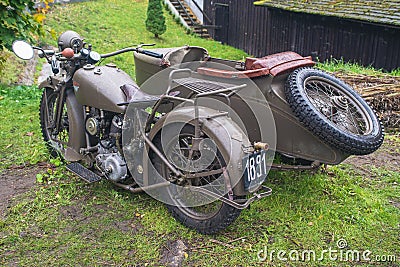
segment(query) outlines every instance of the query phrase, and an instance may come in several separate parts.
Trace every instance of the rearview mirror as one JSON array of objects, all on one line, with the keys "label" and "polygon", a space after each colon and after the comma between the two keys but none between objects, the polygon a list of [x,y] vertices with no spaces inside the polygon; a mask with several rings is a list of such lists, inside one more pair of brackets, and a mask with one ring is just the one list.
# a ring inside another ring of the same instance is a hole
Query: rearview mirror
[{"label": "rearview mirror", "polygon": [[34,51],[31,45],[24,41],[18,40],[16,41],[14,41],[12,45],[12,49],[16,56],[17,56],[22,59],[27,60],[32,59],[34,55]]}]

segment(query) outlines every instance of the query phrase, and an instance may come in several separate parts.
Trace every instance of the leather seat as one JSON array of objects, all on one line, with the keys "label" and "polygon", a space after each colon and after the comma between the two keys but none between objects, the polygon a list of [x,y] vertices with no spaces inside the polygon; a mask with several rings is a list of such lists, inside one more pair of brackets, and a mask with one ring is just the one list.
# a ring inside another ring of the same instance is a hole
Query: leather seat
[{"label": "leather seat", "polygon": [[148,104],[148,102],[155,102],[159,100],[161,98],[158,96],[156,96],[148,94],[140,89],[137,84],[124,84],[121,88],[126,97],[126,102],[129,103],[144,103]]}]

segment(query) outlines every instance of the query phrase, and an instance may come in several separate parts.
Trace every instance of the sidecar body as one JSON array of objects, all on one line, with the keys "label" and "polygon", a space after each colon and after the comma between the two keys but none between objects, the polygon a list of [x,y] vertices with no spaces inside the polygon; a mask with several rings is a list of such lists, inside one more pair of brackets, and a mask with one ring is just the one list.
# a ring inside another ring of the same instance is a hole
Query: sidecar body
[{"label": "sidecar body", "polygon": [[[199,79],[211,79],[229,83],[240,84],[245,79],[251,79],[259,88],[267,101],[265,108],[271,108],[274,122],[269,123],[276,128],[276,152],[293,162],[310,165],[323,163],[330,164],[338,164],[350,155],[328,144],[312,133],[302,124],[292,111],[285,97],[284,88],[287,79],[290,72],[299,67],[311,66],[315,64],[309,57],[305,58],[293,52],[287,52],[268,56],[260,59],[247,57],[245,61],[236,61],[209,57],[206,49],[199,47],[184,46],[186,47],[156,49],[152,50],[165,55],[161,60],[141,54],[135,53],[136,82],[141,85],[158,72],[168,69],[172,70],[180,67],[179,64],[193,62],[190,67]],[[262,138],[257,126],[257,121],[246,103],[238,97],[232,100],[231,106],[240,117],[251,142],[265,142]],[[164,78],[168,80],[168,70]],[[167,87],[160,90],[165,91]]]}]

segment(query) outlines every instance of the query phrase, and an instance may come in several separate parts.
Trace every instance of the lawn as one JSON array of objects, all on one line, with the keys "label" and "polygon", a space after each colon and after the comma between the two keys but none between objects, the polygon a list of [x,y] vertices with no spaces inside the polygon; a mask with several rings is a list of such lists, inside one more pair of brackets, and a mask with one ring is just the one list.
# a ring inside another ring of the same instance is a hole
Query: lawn
[{"label": "lawn", "polygon": [[[0,148],[1,194],[7,194],[8,186],[15,187],[26,182],[21,179],[36,181],[34,187],[22,190],[24,194],[13,194],[14,198],[0,207],[0,265],[5,266],[371,266],[399,266],[400,258],[400,189],[400,137],[397,132],[388,135],[382,148],[371,156],[353,157],[341,165],[328,167],[315,172],[271,172],[265,184],[273,189],[273,195],[254,203],[225,231],[213,236],[202,235],[186,228],[174,220],[163,205],[145,194],[132,194],[117,188],[106,181],[91,184],[87,184],[65,170],[65,165],[58,159],[50,159],[42,142],[38,119],[38,105],[41,92],[37,88],[21,86],[16,87],[0,86],[0,111],[2,115]],[[99,0],[55,7],[45,22],[58,33],[68,29],[77,31],[102,54],[138,43],[157,43],[156,47],[182,46],[186,44],[206,47],[212,56],[235,59],[240,59],[246,56],[245,52],[209,40],[205,40],[189,34],[166,12],[168,30],[160,39],[156,39],[144,29],[147,1],[132,1],[126,0],[110,1]],[[133,57],[129,53],[112,58],[114,62],[130,74],[134,75]],[[55,45],[56,41],[48,37],[41,43]]]}]

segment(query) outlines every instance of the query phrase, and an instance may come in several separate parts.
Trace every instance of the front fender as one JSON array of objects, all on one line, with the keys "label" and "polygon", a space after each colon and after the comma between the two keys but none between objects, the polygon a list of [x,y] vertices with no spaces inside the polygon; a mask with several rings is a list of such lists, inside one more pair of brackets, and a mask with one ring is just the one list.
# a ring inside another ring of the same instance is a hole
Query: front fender
[{"label": "front fender", "polygon": [[68,161],[78,161],[83,159],[83,154],[79,153],[81,148],[85,148],[86,146],[85,128],[83,106],[79,104],[76,98],[74,91],[71,89],[66,89],[66,103],[68,116],[69,130],[69,136],[67,148],[65,154],[65,159]]},{"label": "front fender", "polygon": [[[86,147],[86,143],[84,117],[83,106],[78,103],[73,89],[66,89],[65,94],[65,104],[67,108],[68,120],[69,128],[68,135],[69,133],[68,143],[65,152],[64,158],[68,161],[77,161],[82,160],[84,156],[80,153],[80,149]],[[50,76],[39,84],[39,89],[44,89],[49,88],[57,91],[57,86],[61,81],[58,77]]]},{"label": "front fender", "polygon": [[52,76],[48,76],[47,79],[46,79],[39,84],[39,89],[49,88],[53,88],[51,89],[55,90],[57,89],[57,84],[61,81],[58,77]]}]

